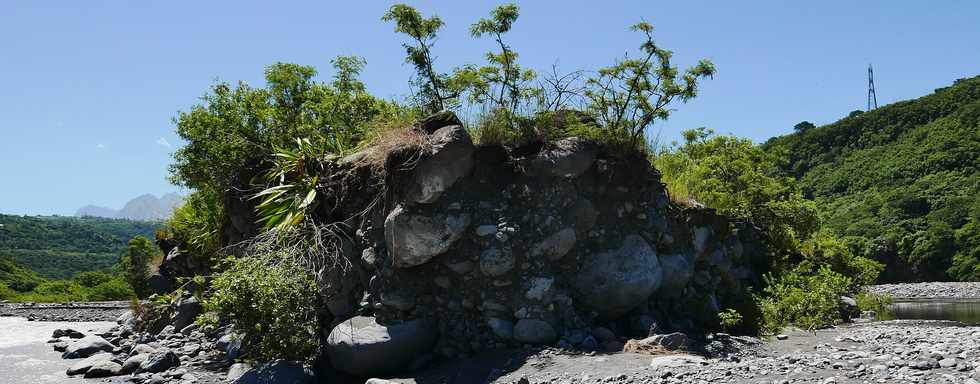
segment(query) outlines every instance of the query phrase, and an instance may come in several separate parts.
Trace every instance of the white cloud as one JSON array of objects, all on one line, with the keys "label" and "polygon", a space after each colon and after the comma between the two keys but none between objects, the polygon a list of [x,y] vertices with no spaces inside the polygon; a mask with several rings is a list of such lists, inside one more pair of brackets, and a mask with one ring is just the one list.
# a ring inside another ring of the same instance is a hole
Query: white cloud
[{"label": "white cloud", "polygon": [[165,138],[162,137],[156,140],[156,144],[169,148],[173,147],[171,145]]},{"label": "white cloud", "polygon": [[102,144],[103,143],[98,143],[97,145],[96,143],[96,148],[100,150],[103,150],[107,148],[106,145]]}]

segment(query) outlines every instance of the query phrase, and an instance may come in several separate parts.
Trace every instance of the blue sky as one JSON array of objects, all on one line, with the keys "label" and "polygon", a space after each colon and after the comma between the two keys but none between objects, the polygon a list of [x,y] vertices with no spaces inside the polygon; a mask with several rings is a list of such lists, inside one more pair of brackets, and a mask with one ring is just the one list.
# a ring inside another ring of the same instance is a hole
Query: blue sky
[{"label": "blue sky", "polygon": [[[129,199],[143,193],[160,194],[177,190],[165,180],[172,151],[182,143],[173,132],[172,116],[192,106],[215,79],[261,84],[263,66],[279,61],[315,65],[327,79],[332,56],[357,54],[369,61],[362,78],[373,93],[391,98],[406,95],[411,68],[403,63],[402,39],[378,19],[391,3],[379,1],[275,1],[20,1],[0,3],[0,194],[0,213],[69,215],[86,203],[118,208]],[[816,2],[586,1],[520,2],[522,15],[508,38],[525,66],[545,70],[557,61],[563,69],[597,69],[637,46],[639,38],[626,27],[642,18],[655,25],[657,42],[675,52],[675,62],[684,67],[703,57],[714,61],[719,73],[703,84],[700,98],[680,107],[668,122],[658,125],[666,138],[676,138],[682,129],[703,126],[759,141],[788,132],[801,120],[824,124],[865,106],[866,66],[874,62],[879,104],[917,97],[962,78],[980,74],[980,1],[824,1]],[[476,1],[409,2],[427,14],[436,13],[447,22],[435,49],[441,69],[482,59],[491,42],[471,39],[465,29],[500,2]]]}]

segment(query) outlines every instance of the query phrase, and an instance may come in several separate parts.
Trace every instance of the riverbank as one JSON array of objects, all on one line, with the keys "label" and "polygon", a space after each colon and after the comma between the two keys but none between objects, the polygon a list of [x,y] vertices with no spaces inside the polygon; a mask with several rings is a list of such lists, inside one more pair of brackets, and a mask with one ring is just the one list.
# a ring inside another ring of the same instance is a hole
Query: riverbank
[{"label": "riverbank", "polygon": [[866,287],[866,290],[873,293],[884,294],[891,296],[897,300],[910,299],[934,299],[938,298],[947,299],[980,299],[980,282],[926,282],[922,283],[911,283],[889,284],[874,285]]},{"label": "riverbank", "polygon": [[[799,330],[788,332],[784,340],[771,339],[749,354],[742,353],[727,359],[705,359],[699,356],[679,354],[652,357],[626,353],[596,356],[549,354],[531,356],[497,379],[494,383],[654,383],[893,383],[963,383],[976,384],[980,376],[980,327],[966,327],[956,323],[939,321],[913,321],[897,320],[848,325],[812,333]],[[395,381],[402,383],[424,383],[413,379]]]},{"label": "riverbank", "polygon": [[114,321],[122,314],[128,310],[130,303],[125,301],[107,301],[105,302],[83,302],[61,303],[0,303],[0,317],[21,317],[31,321],[81,322]]}]

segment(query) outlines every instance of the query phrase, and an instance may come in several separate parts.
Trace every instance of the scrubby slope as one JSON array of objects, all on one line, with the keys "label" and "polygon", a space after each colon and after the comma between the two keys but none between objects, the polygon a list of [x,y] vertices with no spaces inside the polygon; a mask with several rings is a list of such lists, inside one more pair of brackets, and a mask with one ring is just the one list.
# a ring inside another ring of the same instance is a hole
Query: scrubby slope
[{"label": "scrubby slope", "polygon": [[127,220],[86,217],[82,218],[0,215],[0,257],[8,257],[48,278],[67,278],[78,272],[98,270],[106,268],[118,261],[119,253],[133,236],[142,235],[152,238],[154,230],[160,225],[155,223]]},{"label": "scrubby slope", "polygon": [[888,268],[882,277],[884,281],[963,280],[980,280],[980,100],[980,77],[958,80],[954,84],[921,98],[892,104],[866,113],[853,115],[834,123],[770,140],[766,146],[787,148],[790,156],[789,170],[798,176],[809,194],[817,201],[827,225],[849,239],[851,245],[860,252],[886,263]]}]

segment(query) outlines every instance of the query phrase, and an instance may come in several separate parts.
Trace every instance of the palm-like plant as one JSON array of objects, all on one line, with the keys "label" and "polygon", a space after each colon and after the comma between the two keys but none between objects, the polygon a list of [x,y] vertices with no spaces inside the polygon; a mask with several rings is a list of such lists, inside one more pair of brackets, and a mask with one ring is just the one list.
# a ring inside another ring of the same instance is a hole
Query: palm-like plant
[{"label": "palm-like plant", "polygon": [[324,167],[324,162],[333,156],[323,156],[321,150],[308,139],[295,139],[297,147],[293,149],[276,147],[274,165],[265,176],[268,187],[255,195],[253,199],[262,199],[256,207],[259,217],[259,222],[263,224],[265,229],[281,229],[298,225],[304,221],[306,212],[316,207],[317,201],[317,186],[319,175]]}]

